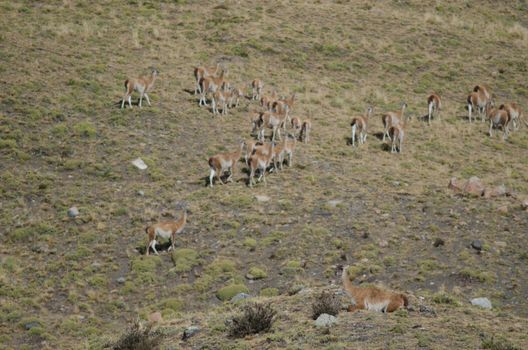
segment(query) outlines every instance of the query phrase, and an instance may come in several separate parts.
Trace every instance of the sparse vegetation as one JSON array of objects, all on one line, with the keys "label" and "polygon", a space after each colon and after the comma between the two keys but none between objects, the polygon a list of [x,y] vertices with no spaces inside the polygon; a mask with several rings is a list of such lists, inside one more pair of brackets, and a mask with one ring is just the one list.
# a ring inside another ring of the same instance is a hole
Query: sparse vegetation
[{"label": "sparse vegetation", "polygon": [[318,295],[312,305],[312,319],[317,319],[322,313],[327,314],[337,316],[341,308],[341,304],[340,301],[334,293],[328,291],[324,291],[319,295]]},{"label": "sparse vegetation", "polygon": [[136,320],[127,332],[122,335],[120,339],[111,346],[112,350],[158,350],[165,335],[158,330],[156,331],[152,330],[152,325],[143,326]]},{"label": "sparse vegetation", "polygon": [[243,337],[247,335],[256,334],[269,331],[275,321],[277,313],[270,303],[265,304],[253,303],[244,306],[241,314],[232,319],[232,324],[229,330],[229,334],[234,337]]}]

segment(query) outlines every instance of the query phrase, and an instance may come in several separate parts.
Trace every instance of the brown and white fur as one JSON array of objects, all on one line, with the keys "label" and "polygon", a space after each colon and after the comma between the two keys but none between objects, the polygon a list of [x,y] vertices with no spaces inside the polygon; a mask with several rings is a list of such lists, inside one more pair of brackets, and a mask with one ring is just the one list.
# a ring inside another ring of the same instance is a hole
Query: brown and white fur
[{"label": "brown and white fur", "polygon": [[301,130],[302,126],[302,122],[300,118],[298,117],[293,117],[291,120],[291,127],[295,138],[298,138],[298,135]]},{"label": "brown and white fur", "polygon": [[309,140],[311,130],[312,126],[310,120],[305,120],[302,124],[300,135],[300,140],[305,143],[307,143]]},{"label": "brown and white fur", "polygon": [[234,106],[234,107],[238,107],[239,105],[240,98],[245,97],[244,91],[242,89],[238,88],[234,88],[230,90],[231,94],[231,95],[228,101],[228,107],[231,108]]},{"label": "brown and white fur", "polygon": [[469,94],[467,98],[468,117],[471,124],[472,120],[472,114],[473,110],[477,110],[481,117],[483,123],[485,119],[485,112],[487,107],[491,101],[491,97],[489,91],[484,85],[478,85],[474,87],[473,91]]},{"label": "brown and white fur", "polygon": [[280,127],[284,121],[285,115],[281,115],[271,112],[267,111],[261,113],[258,119],[254,121],[253,126],[253,133],[258,127],[258,140],[264,141],[265,135],[265,128],[269,128],[272,129],[272,135],[271,139],[273,143],[277,134],[279,140],[281,140]]},{"label": "brown and white fur", "polygon": [[500,109],[506,110],[510,118],[514,130],[518,130],[519,126],[520,126],[520,122],[522,119],[522,111],[520,107],[515,103],[511,103],[502,104],[499,108]]},{"label": "brown and white fur", "polygon": [[201,93],[201,88],[200,83],[203,78],[216,75],[220,69],[220,66],[217,62],[216,66],[208,67],[203,66],[195,67],[194,70],[194,76],[196,81],[195,90],[194,94]]},{"label": "brown and white fur", "polygon": [[124,108],[126,102],[128,99],[129,107],[132,108],[131,100],[131,96],[134,91],[138,91],[140,95],[139,102],[139,107],[142,107],[142,100],[144,95],[149,106],[151,105],[149,98],[147,93],[151,91],[153,87],[155,81],[160,73],[156,69],[152,69],[151,74],[138,77],[139,78],[130,78],[126,80],[124,84],[126,91],[121,104],[121,108]]},{"label": "brown and white fur", "polygon": [[264,89],[264,84],[262,80],[258,79],[254,79],[251,84],[252,90],[252,100],[260,100],[262,91],[263,87]]},{"label": "brown and white fur", "polygon": [[231,180],[231,182],[236,170],[236,166],[241,156],[242,152],[245,142],[241,140],[239,149],[237,151],[229,153],[221,153],[209,158],[208,163],[210,167],[210,172],[209,181],[210,187],[213,187],[213,180],[215,176],[220,183],[223,184],[225,183],[221,180],[221,177],[225,171],[229,170],[230,174],[227,181]]},{"label": "brown and white fur", "polygon": [[155,247],[157,243],[156,238],[159,237],[166,239],[170,238],[171,242],[171,246],[168,250],[174,249],[176,234],[180,234],[183,230],[186,224],[187,218],[187,210],[185,209],[180,219],[176,221],[170,221],[162,222],[148,226],[145,230],[148,236],[148,243],[146,249],[146,255],[149,255],[149,249],[152,248],[155,254],[159,256],[159,254]]},{"label": "brown and white fur", "polygon": [[250,140],[246,140],[244,144],[245,146],[245,154],[244,159],[247,166],[249,166],[249,159],[250,157],[253,153],[258,145],[262,145],[259,141],[251,139]]},{"label": "brown and white fur", "polygon": [[344,289],[353,299],[353,305],[348,306],[348,311],[351,312],[363,309],[366,310],[386,313],[395,311],[401,308],[407,308],[409,304],[407,296],[403,294],[390,291],[375,287],[359,287],[354,285],[350,279],[347,272],[348,265],[342,269],[341,277]]},{"label": "brown and white fur", "polygon": [[382,116],[382,122],[384,127],[383,140],[384,142],[387,135],[390,139],[389,130],[390,128],[397,125],[403,121],[405,117],[404,116],[405,109],[407,108],[406,102],[402,103],[401,111],[397,112],[388,112]]},{"label": "brown and white fur", "polygon": [[249,161],[250,165],[249,186],[253,188],[254,181],[254,177],[257,170],[261,171],[260,172],[260,176],[258,180],[259,182],[262,178],[266,185],[265,173],[271,162],[275,153],[274,150],[275,146],[273,142],[268,145],[266,145],[257,148],[251,156]]},{"label": "brown and white fur", "polygon": [[395,152],[401,153],[403,144],[404,136],[405,132],[404,131],[404,125],[402,124],[396,124],[398,125],[391,126],[389,129],[389,138],[392,140],[391,145],[391,153],[397,153]]},{"label": "brown and white fur", "polygon": [[214,76],[208,76],[200,80],[201,96],[199,101],[199,105],[207,105],[206,96],[208,92],[213,93],[220,89],[224,81],[224,77],[227,71],[223,69],[218,77]]},{"label": "brown and white fur", "polygon": [[269,111],[271,111],[273,103],[274,103],[277,97],[277,94],[275,90],[273,90],[270,96],[262,96],[260,99],[260,105],[264,108]]},{"label": "brown and white fur", "polygon": [[220,88],[213,93],[212,98],[212,107],[213,115],[218,114],[219,114],[219,110],[218,109],[219,105],[221,106],[222,110],[222,115],[226,115],[227,113],[227,105],[228,105],[227,101],[230,99],[231,95],[230,91],[222,91]]},{"label": "brown and white fur", "polygon": [[431,123],[431,119],[434,115],[435,113],[439,118],[441,108],[442,106],[441,99],[439,95],[433,93],[429,96],[427,100],[428,108],[428,122],[429,126]]},{"label": "brown and white fur", "polygon": [[492,128],[500,129],[499,128],[503,130],[503,140],[506,140],[509,134],[509,125],[511,121],[510,116],[505,109],[498,109],[494,107],[490,107],[487,112],[487,116],[490,121],[489,132],[489,136],[492,137]]},{"label": "brown and white fur", "polygon": [[354,117],[351,122],[352,132],[351,136],[352,142],[352,146],[355,147],[356,131],[359,131],[359,140],[358,140],[360,144],[364,144],[366,142],[367,134],[367,129],[368,121],[372,113],[373,109],[371,106],[369,106],[366,115],[362,116]]}]

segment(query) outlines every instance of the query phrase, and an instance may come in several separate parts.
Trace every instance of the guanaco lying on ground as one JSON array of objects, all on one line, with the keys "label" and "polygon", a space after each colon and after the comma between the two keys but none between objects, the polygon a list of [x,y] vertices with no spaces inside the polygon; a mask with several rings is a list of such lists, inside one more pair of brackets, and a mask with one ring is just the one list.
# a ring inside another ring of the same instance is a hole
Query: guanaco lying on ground
[{"label": "guanaco lying on ground", "polygon": [[375,287],[358,287],[352,284],[352,283],[347,272],[348,266],[338,266],[338,273],[341,272],[341,274],[344,290],[354,299],[354,305],[348,306],[348,311],[351,312],[363,309],[385,313],[388,312],[393,312],[401,308],[406,308],[409,304],[408,298],[403,294],[390,291]]}]

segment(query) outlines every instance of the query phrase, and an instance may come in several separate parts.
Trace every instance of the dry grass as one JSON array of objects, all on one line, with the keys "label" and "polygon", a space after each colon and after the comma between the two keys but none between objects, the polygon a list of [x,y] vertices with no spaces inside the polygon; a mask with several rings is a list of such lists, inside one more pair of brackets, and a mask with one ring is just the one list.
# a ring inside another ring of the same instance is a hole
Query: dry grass
[{"label": "dry grass", "polygon": [[[434,320],[415,313],[384,319],[362,313],[344,316],[334,335],[312,334],[309,306],[301,297],[275,297],[280,311],[274,333],[253,338],[257,347],[270,338],[273,348],[300,347],[302,343],[346,348],[348,344],[365,344],[360,332],[367,330],[372,347],[384,347],[388,338],[395,339],[395,348],[443,346],[449,348],[479,347],[481,331],[506,338],[516,347],[526,348],[528,341],[521,331],[527,315],[526,215],[514,199],[506,197],[490,201],[453,196],[446,188],[449,178],[479,175],[485,184],[502,185],[523,197],[528,193],[528,135],[524,127],[505,142],[487,137],[484,123],[467,124],[464,100],[476,83],[489,84],[498,102],[515,101],[526,108],[528,100],[525,63],[527,10],[520,2],[470,4],[459,0],[443,4],[418,1],[380,2],[367,1],[279,2],[224,2],[219,6],[183,1],[161,3],[131,0],[91,4],[75,1],[53,2],[5,2],[0,5],[0,76],[1,227],[6,228],[0,239],[0,348],[97,348],[126,326],[124,321],[160,309],[169,327],[185,328],[194,316],[208,330],[190,339],[198,344],[228,344],[244,348],[244,340],[228,340],[223,317],[230,309],[215,298],[216,292],[225,285],[246,284],[252,295],[273,287],[283,294],[297,284],[316,288],[327,285],[332,273],[330,267],[346,258],[363,269],[358,281],[379,282],[430,303],[440,291],[460,305],[445,304]],[[228,65],[230,82],[244,87],[257,76],[265,81],[268,94],[275,87],[282,96],[296,91],[299,99],[292,114],[313,122],[312,142],[298,146],[293,167],[268,175],[268,185],[248,189],[243,171],[229,185],[206,189],[207,157],[236,147],[239,138],[249,138],[249,114],[257,105],[246,101],[228,116],[215,119],[187,90],[193,90],[192,66],[217,62]],[[179,256],[181,269],[174,268],[170,254],[144,259],[135,249],[146,245],[145,227],[152,222],[179,217],[178,202],[187,201],[193,213],[183,234],[177,240],[178,249],[192,249],[193,254]],[[142,74],[150,65],[160,69],[160,78],[151,96],[153,107],[118,109],[125,77]],[[382,130],[380,116],[385,111],[398,109],[402,101],[408,102],[410,121],[402,155],[390,155],[376,135]],[[350,116],[363,112],[368,104],[375,108],[366,145],[353,149],[348,144]],[[430,129],[418,118],[426,114],[426,95],[434,91],[444,98],[442,117]],[[468,306],[468,298],[488,295],[496,309],[486,313]],[[268,276],[250,283],[245,278],[248,266],[260,266]],[[484,242],[484,252],[478,255],[467,246],[476,238]],[[150,167],[141,173],[129,163],[140,156]],[[77,219],[67,219],[66,210],[76,204],[81,214]],[[27,332],[23,324],[36,317],[41,325]],[[439,330],[432,335],[413,327],[417,324]],[[256,194],[267,194],[271,201],[258,204]],[[446,245],[435,249],[432,244],[440,236]],[[496,211],[503,205],[510,206],[507,215]]]}]

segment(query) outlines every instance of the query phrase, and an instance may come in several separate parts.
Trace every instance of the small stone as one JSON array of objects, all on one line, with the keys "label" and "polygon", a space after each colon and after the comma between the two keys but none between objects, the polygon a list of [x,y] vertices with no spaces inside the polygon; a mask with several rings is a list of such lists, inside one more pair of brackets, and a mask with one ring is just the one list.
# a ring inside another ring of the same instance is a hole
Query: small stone
[{"label": "small stone", "polygon": [[140,191],[137,191],[137,194],[140,196],[144,196],[145,194],[146,193],[142,190],[138,190]]},{"label": "small stone", "polygon": [[332,207],[332,208],[336,208],[338,205],[342,203],[342,200],[330,200],[329,202],[328,200],[328,205]]},{"label": "small stone", "polygon": [[252,297],[248,294],[244,293],[239,293],[233,297],[230,301],[232,302],[230,303],[238,303],[236,302]]},{"label": "small stone", "polygon": [[506,205],[500,207],[498,207],[497,210],[499,213],[505,214],[508,213],[509,209],[508,211],[508,206]]},{"label": "small stone", "polygon": [[481,298],[475,298],[471,300],[471,304],[477,306],[479,306],[486,309],[492,309],[492,305],[489,299],[484,297],[479,297]]},{"label": "small stone", "polygon": [[482,250],[483,246],[482,241],[480,240],[474,240],[473,242],[472,240],[471,247],[474,249],[480,252]]},{"label": "small stone", "polygon": [[67,214],[70,218],[74,218],[78,216],[79,215],[79,211],[77,207],[73,206],[74,207],[69,208]]},{"label": "small stone", "polygon": [[315,325],[318,327],[328,327],[336,323],[337,322],[337,318],[334,316],[324,313],[320,315],[319,316],[315,322]]},{"label": "small stone", "polygon": [[185,330],[182,337],[182,340],[186,340],[188,339],[199,332],[201,330],[199,327],[195,326],[191,326],[186,329]]},{"label": "small stone", "polygon": [[437,247],[444,246],[445,245],[445,241],[444,240],[440,238],[436,238],[433,244],[435,246],[433,247]]},{"label": "small stone", "polygon": [[384,248],[389,246],[389,242],[385,240],[382,240],[378,242],[379,247]]},{"label": "small stone", "polygon": [[491,189],[490,188],[486,188],[484,191],[484,197],[486,198],[490,198],[502,196],[506,195],[507,192],[505,186],[503,185],[501,185]]},{"label": "small stone", "polygon": [[27,330],[31,330],[33,328],[39,327],[41,326],[40,322],[36,321],[32,321],[24,324],[24,328]]},{"label": "small stone", "polygon": [[117,283],[122,284],[126,282],[126,278],[124,277],[120,277],[116,279]]},{"label": "small stone", "polygon": [[162,321],[162,317],[161,312],[157,311],[158,312],[151,313],[148,318],[150,322],[155,323],[160,323]]},{"label": "small stone", "polygon": [[259,202],[268,202],[270,199],[270,197],[265,195],[255,195],[256,200]]},{"label": "small stone", "polygon": [[132,164],[138,168],[138,169],[143,170],[147,169],[147,166],[141,158],[138,158],[134,160],[133,159]]},{"label": "small stone", "polygon": [[521,205],[522,209],[527,210],[528,210],[528,199],[524,199],[521,203]]}]

